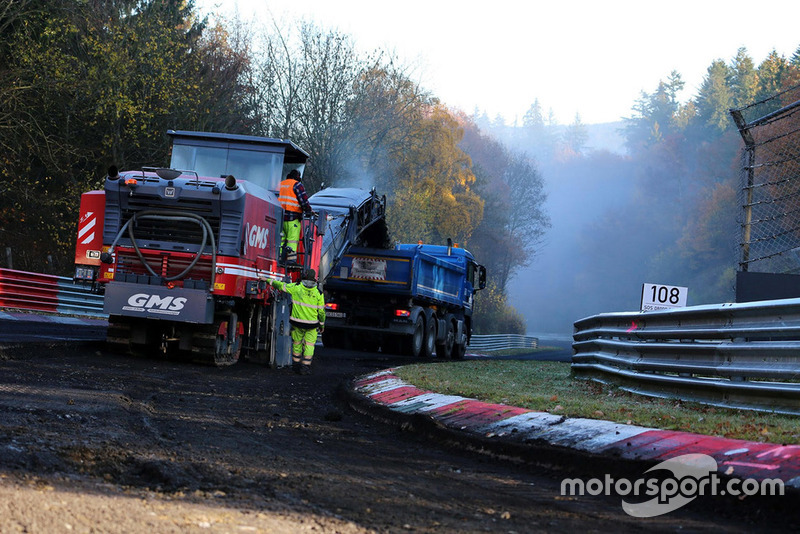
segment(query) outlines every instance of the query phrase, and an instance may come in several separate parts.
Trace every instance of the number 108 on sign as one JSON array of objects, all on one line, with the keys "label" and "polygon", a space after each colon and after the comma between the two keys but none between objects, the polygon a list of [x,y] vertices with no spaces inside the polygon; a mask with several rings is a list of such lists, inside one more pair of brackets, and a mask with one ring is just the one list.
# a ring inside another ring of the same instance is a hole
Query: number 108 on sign
[{"label": "number 108 on sign", "polygon": [[688,288],[684,287],[645,283],[642,288],[641,311],[650,311],[681,307],[685,307],[687,302]]}]

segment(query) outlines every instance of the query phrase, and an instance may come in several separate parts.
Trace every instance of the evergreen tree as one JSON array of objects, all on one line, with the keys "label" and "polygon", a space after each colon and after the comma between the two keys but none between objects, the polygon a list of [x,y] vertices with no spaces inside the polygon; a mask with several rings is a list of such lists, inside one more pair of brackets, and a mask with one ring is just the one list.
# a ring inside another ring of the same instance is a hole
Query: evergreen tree
[{"label": "evergreen tree", "polygon": [[800,45],[795,51],[792,56],[790,60],[790,64],[795,67],[800,67]]},{"label": "evergreen tree", "polygon": [[[783,85],[784,77],[787,73],[789,65],[785,58],[777,53],[774,49],[768,56],[759,66],[757,70],[758,82],[758,91],[756,96],[756,100],[763,100],[772,96],[781,91]],[[774,104],[774,109],[779,109],[780,103],[776,100]]]},{"label": "evergreen tree", "polygon": [[583,124],[579,113],[576,113],[574,121],[567,128],[564,135],[564,141],[565,149],[571,153],[577,155],[582,153],[588,140],[588,132],[585,125]]},{"label": "evergreen tree", "polygon": [[743,47],[738,50],[736,55],[733,59],[730,68],[730,77],[728,81],[732,94],[732,106],[738,108],[743,107],[751,103],[755,100],[758,89],[758,80],[754,63],[752,59],[747,53],[746,48]]},{"label": "evergreen tree", "polygon": [[714,60],[708,70],[695,101],[701,127],[706,129],[711,133],[717,133],[722,132],[733,126],[729,116],[729,110],[733,105],[733,94],[728,82],[731,78],[731,69],[721,60]]},{"label": "evergreen tree", "polygon": [[679,132],[679,116],[680,106],[678,100],[678,93],[684,88],[684,83],[678,71],[672,71],[666,82],[660,81],[655,92],[651,94],[643,92],[632,108],[634,112],[632,117],[624,119],[624,129],[627,145],[633,150],[660,142],[666,137]]},{"label": "evergreen tree", "polygon": [[523,118],[523,127],[527,129],[532,129],[536,130],[544,127],[544,119],[541,107],[538,98],[536,98],[524,115]]}]

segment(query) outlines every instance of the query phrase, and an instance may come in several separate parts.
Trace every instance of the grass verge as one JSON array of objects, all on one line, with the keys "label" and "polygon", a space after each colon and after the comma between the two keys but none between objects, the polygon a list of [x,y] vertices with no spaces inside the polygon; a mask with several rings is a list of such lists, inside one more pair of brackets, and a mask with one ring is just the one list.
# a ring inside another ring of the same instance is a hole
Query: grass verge
[{"label": "grass verge", "polygon": [[641,396],[591,381],[571,378],[569,364],[562,362],[534,361],[503,361],[479,360],[410,365],[397,368],[396,373],[400,378],[421,388],[445,394],[458,395],[488,402],[505,404],[572,417],[592,418],[669,430],[678,430],[728,438],[784,444],[800,444],[800,417],[752,411],[720,408],[674,399],[660,399]]}]

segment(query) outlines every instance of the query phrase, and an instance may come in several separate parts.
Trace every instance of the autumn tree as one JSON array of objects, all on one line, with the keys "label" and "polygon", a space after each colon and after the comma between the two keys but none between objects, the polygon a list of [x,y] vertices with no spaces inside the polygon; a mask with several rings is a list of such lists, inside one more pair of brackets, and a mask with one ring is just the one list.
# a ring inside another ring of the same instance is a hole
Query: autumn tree
[{"label": "autumn tree", "polygon": [[396,239],[404,242],[421,240],[428,243],[443,244],[449,239],[462,244],[467,244],[475,228],[481,221],[483,214],[483,201],[472,188],[475,181],[470,159],[458,146],[464,132],[454,117],[440,104],[423,110],[412,130],[404,132],[406,139],[405,150],[392,154],[392,161],[397,179],[388,220]]},{"label": "autumn tree", "polygon": [[411,78],[406,69],[390,57],[385,60],[380,56],[373,59],[366,69],[361,72],[354,89],[355,96],[350,105],[350,115],[352,119],[352,127],[349,136],[353,141],[354,147],[344,175],[350,183],[367,184],[392,195],[397,185],[395,161],[401,158],[406,149],[408,139],[406,132],[413,131],[422,119],[425,110],[435,105],[436,101]]}]

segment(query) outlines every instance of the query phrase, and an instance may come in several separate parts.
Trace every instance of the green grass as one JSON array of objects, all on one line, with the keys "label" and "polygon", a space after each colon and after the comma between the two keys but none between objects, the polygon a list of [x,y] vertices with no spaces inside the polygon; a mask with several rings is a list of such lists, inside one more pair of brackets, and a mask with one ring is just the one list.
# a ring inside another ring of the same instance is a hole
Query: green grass
[{"label": "green grass", "polygon": [[529,348],[520,348],[489,351],[485,350],[477,351],[483,354],[493,356],[512,356],[534,354],[540,352],[546,352],[558,349],[555,347],[548,347],[539,347],[535,349]]},{"label": "green grass", "polygon": [[570,378],[570,364],[562,362],[532,361],[495,361],[487,360],[408,365],[398,368],[396,373],[400,378],[421,388],[445,394],[458,395],[494,403],[506,404],[571,417],[593,418],[668,430],[677,430],[736,439],[785,444],[800,444],[800,417],[752,411],[728,409],[687,402],[676,399],[660,399],[641,396],[591,381]]}]

